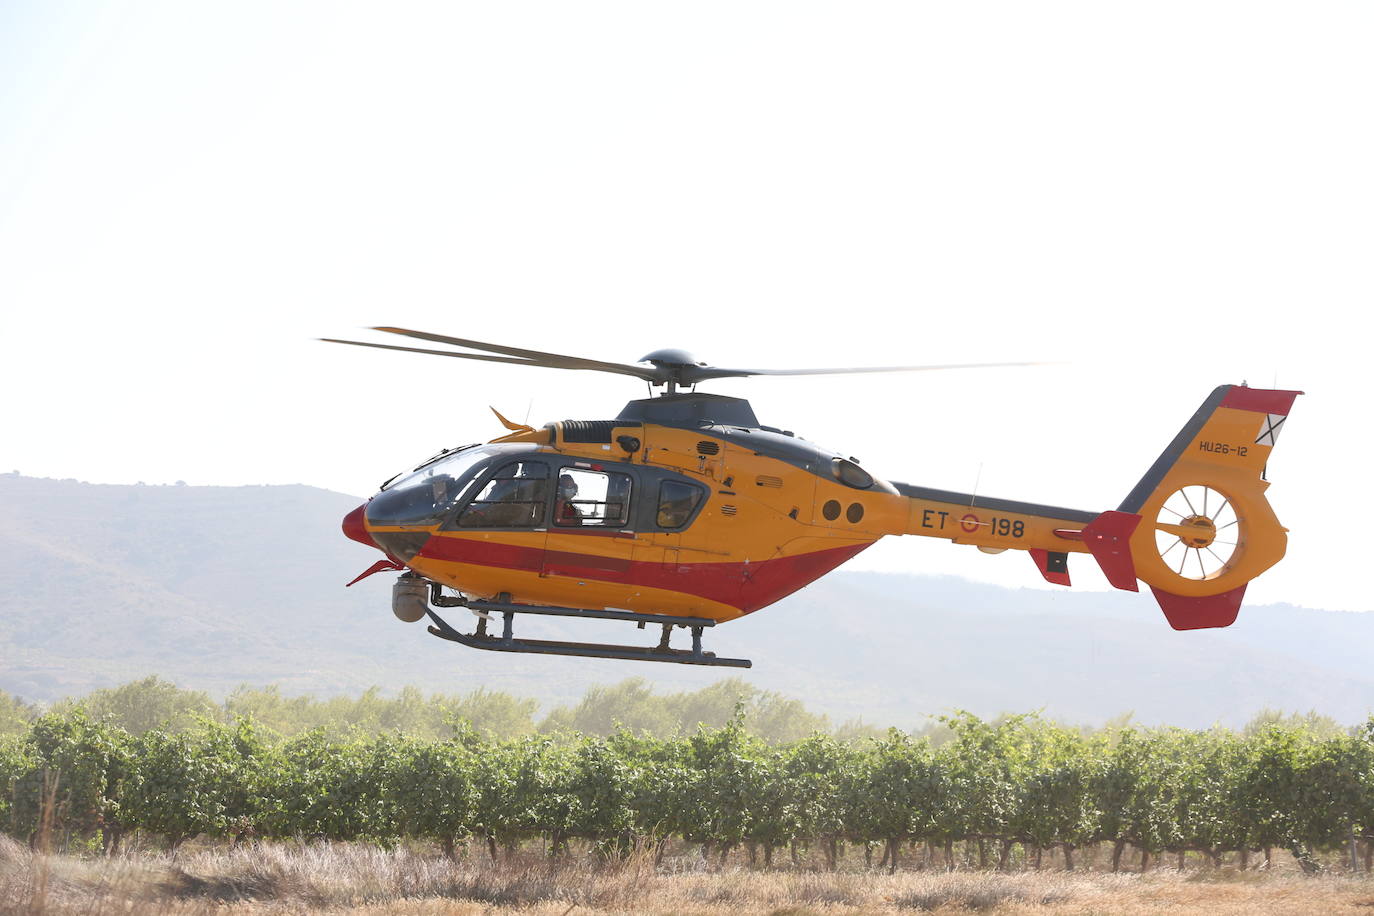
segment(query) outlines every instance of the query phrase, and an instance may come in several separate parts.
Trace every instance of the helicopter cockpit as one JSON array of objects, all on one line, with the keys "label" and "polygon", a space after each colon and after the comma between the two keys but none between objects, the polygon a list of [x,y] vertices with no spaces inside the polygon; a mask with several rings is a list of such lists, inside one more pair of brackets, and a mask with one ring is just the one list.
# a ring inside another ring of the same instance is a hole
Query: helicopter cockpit
[{"label": "helicopter cockpit", "polygon": [[367,503],[366,514],[369,524],[376,526],[432,527],[454,507],[463,493],[463,487],[474,479],[491,456],[487,449],[474,445],[443,452],[423,463],[410,472],[397,475],[383,484],[379,493]]}]

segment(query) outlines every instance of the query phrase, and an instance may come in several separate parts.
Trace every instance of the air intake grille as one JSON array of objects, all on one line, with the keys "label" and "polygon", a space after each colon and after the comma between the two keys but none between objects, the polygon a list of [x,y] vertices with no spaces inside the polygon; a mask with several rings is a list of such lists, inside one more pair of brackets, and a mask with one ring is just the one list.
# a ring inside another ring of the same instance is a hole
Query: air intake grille
[{"label": "air intake grille", "polygon": [[726,516],[735,516],[737,513],[737,507],[733,505],[722,505],[719,510],[721,515]]},{"label": "air intake grille", "polygon": [[612,420],[590,421],[564,420],[562,424],[562,435],[563,441],[571,443],[610,443],[613,429],[617,427],[640,427],[641,423]]},{"label": "air intake grille", "polygon": [[697,443],[697,451],[702,455],[717,455],[720,451],[720,443],[708,440],[704,440]]},{"label": "air intake grille", "polygon": [[757,486],[776,488],[780,488],[784,485],[782,479],[775,476],[767,475],[759,475],[756,479]]}]

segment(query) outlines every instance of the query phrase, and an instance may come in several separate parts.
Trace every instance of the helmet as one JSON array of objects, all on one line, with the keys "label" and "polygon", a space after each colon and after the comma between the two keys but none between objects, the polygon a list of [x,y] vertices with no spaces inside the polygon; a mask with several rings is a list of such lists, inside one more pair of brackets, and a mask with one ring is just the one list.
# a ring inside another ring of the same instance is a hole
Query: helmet
[{"label": "helmet", "polygon": [[578,485],[568,474],[561,474],[559,478],[558,487],[558,496],[563,499],[570,499],[576,496],[578,492]]}]

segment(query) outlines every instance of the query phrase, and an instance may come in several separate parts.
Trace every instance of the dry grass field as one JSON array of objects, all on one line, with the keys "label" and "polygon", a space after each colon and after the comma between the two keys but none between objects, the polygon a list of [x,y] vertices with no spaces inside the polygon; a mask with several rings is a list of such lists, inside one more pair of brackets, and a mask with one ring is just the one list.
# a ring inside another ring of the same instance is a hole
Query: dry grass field
[{"label": "dry grass field", "polygon": [[538,861],[494,866],[481,856],[454,863],[440,856],[360,845],[266,845],[255,848],[190,850],[173,859],[154,854],[101,858],[33,855],[28,849],[0,835],[0,909],[1,913],[102,914],[133,913],[240,915],[319,912],[359,914],[529,914],[535,916],[598,914],[737,914],[741,916],[805,916],[809,914],[951,913],[1040,914],[1277,914],[1374,913],[1374,879],[1333,875],[1305,877],[1295,872],[1240,872],[1229,868],[1183,872],[1163,868],[1144,874],[1050,871],[1009,873],[934,870],[887,873],[868,871],[701,871],[682,862],[680,869],[653,869],[646,861],[611,867]]}]

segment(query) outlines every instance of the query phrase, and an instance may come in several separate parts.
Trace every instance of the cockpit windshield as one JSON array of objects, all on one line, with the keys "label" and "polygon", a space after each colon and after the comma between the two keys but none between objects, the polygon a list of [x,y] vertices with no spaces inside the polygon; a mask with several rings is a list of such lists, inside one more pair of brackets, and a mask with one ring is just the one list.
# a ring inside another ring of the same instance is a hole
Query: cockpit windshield
[{"label": "cockpit windshield", "polygon": [[366,511],[368,523],[376,526],[433,525],[457,504],[465,489],[476,477],[478,468],[492,456],[485,448],[469,448],[431,461],[410,474],[392,482],[368,503]]}]

